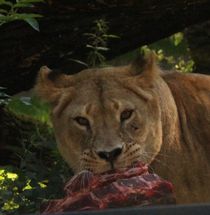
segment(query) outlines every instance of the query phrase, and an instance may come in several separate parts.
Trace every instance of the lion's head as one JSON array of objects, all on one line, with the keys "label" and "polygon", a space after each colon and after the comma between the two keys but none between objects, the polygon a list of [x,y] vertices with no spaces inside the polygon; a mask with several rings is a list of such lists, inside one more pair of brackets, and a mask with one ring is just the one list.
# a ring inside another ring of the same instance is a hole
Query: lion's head
[{"label": "lion's head", "polygon": [[163,138],[162,123],[159,97],[156,92],[157,87],[161,81],[159,74],[159,69],[155,62],[153,53],[144,59],[127,66],[119,67],[112,67],[96,69],[87,69],[73,76],[55,73],[46,67],[41,68],[37,81],[36,90],[41,97],[52,105],[52,120],[59,149],[62,155],[72,169],[76,172],[86,169],[96,172],[102,172],[112,168],[120,168],[129,165],[138,160],[148,163],[151,163],[160,150]]}]

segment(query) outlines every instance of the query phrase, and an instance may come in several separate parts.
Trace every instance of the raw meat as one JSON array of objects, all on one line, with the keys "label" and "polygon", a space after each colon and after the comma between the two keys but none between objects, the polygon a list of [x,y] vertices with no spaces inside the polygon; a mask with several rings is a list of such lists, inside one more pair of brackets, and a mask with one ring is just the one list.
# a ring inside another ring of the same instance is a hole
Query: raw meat
[{"label": "raw meat", "polygon": [[173,187],[171,183],[162,179],[157,175],[148,173],[148,166],[139,162],[133,166],[125,169],[108,171],[102,174],[94,174],[88,171],[83,171],[71,179],[66,185],[64,189],[66,193],[66,197],[63,199],[49,201],[42,209],[43,214],[54,213],[69,211],[97,210],[101,209],[131,206],[141,206],[163,204],[170,204],[175,203],[175,198],[173,194]]}]

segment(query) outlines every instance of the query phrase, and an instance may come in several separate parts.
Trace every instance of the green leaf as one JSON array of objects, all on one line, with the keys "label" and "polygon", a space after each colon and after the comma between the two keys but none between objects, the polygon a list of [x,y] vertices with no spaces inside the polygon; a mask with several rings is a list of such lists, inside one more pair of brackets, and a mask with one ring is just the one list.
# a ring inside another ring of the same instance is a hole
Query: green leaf
[{"label": "green leaf", "polygon": [[89,44],[87,44],[86,47],[89,48],[95,48],[95,47]]},{"label": "green leaf", "polygon": [[100,62],[101,63],[105,61],[106,60],[105,56],[98,52],[97,51],[97,55],[96,53],[98,59]]},{"label": "green leaf", "polygon": [[3,0],[0,0],[0,5],[6,5],[12,7],[13,5],[11,2]]},{"label": "green leaf", "polygon": [[17,20],[23,20],[29,24],[32,28],[38,31],[39,31],[39,25],[36,19],[34,18],[39,18],[43,16],[39,14],[29,14],[23,13],[19,14],[17,13],[13,13],[13,14],[6,16],[5,16],[1,14],[0,15],[0,26],[4,24],[5,23],[11,22]]},{"label": "green leaf", "polygon": [[75,59],[70,58],[69,60],[70,60],[77,63],[85,66],[88,67],[88,64],[82,61]]},{"label": "green leaf", "polygon": [[9,19],[8,16],[2,15],[0,15],[0,24],[2,22],[3,23],[8,22]]},{"label": "green leaf", "polygon": [[90,33],[84,33],[84,35],[89,37],[90,38],[94,38],[94,39],[98,37],[96,34]]},{"label": "green leaf", "polygon": [[23,20],[28,23],[34,30],[39,31],[40,29],[39,28],[39,24],[36,19],[35,19],[31,17],[32,18],[27,18]]},{"label": "green leaf", "polygon": [[98,46],[94,48],[97,50],[106,51],[107,51],[110,49],[106,47],[102,47]]},{"label": "green leaf", "polygon": [[29,7],[33,7],[33,5],[29,3],[23,3],[19,2],[17,3],[12,7],[15,8],[22,8]]},{"label": "green leaf", "polygon": [[178,46],[183,40],[183,33],[179,32],[171,36],[171,39],[175,46]]},{"label": "green leaf", "polygon": [[11,17],[15,20],[23,20],[33,18],[39,18],[43,16],[39,14],[35,14],[31,13],[30,14],[24,13],[15,13],[10,16]]},{"label": "green leaf", "polygon": [[26,97],[22,96],[21,98],[20,96],[20,101],[24,104],[28,106],[33,104],[31,102],[31,97]]},{"label": "green leaf", "polygon": [[120,39],[120,37],[116,35],[109,34],[105,36],[108,38]]},{"label": "green leaf", "polygon": [[19,3],[29,3],[27,4],[36,3],[40,3],[38,2],[42,3],[40,2],[46,2],[43,0],[19,0]]},{"label": "green leaf", "polygon": [[2,12],[2,14],[7,14],[9,12],[7,10],[1,9],[0,10],[0,16]]}]

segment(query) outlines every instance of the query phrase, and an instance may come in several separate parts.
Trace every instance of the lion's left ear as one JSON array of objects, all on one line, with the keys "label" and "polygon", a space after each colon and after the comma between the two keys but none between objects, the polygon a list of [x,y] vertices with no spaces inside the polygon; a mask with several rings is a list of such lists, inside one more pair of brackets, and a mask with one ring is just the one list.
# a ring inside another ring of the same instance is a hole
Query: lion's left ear
[{"label": "lion's left ear", "polygon": [[42,66],[44,67],[41,67],[39,72],[38,73],[37,81],[35,86],[34,88],[35,92],[40,98],[54,106],[58,103],[58,101],[62,94],[64,90],[64,89],[72,87],[72,84],[73,80],[72,76],[63,74],[56,72],[54,72],[46,66]]},{"label": "lion's left ear", "polygon": [[130,74],[138,78],[139,84],[141,84],[142,87],[149,87],[153,85],[155,79],[156,79],[160,72],[160,70],[156,62],[156,56],[154,52],[150,52],[150,53],[143,57],[144,56],[139,56],[130,66]]}]

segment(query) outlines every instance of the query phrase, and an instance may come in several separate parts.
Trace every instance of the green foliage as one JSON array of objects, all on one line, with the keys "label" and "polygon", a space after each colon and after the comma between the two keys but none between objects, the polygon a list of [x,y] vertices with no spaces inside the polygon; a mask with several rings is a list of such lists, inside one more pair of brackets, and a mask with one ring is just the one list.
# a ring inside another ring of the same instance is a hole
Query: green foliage
[{"label": "green foliage", "polygon": [[6,23],[18,20],[22,20],[29,24],[32,28],[38,31],[39,31],[39,25],[36,19],[42,17],[40,14],[28,13],[24,13],[20,12],[21,9],[30,8],[34,7],[34,3],[37,3],[44,2],[44,0],[16,0],[15,2],[7,0],[0,0],[0,26]]},{"label": "green foliage", "polygon": [[1,206],[0,213],[6,214],[21,214],[38,212],[42,203],[48,199],[52,199],[61,198],[63,194],[63,185],[71,175],[69,169],[60,156],[57,150],[54,138],[53,139],[52,130],[48,128],[40,130],[37,129],[31,137],[30,140],[22,140],[22,148],[15,148],[15,153],[20,157],[20,163],[19,167],[9,166],[0,169],[0,204]]},{"label": "green foliage", "polygon": [[170,37],[157,42],[147,46],[143,47],[144,50],[144,48],[149,49],[151,49],[155,51],[158,57],[158,59],[162,67],[166,69],[171,69],[178,70],[185,73],[188,72],[192,72],[194,68],[194,62],[191,57],[190,54],[189,49],[187,45],[187,42],[185,41],[183,33],[180,32],[175,34]]},{"label": "green foliage", "polygon": [[[31,117],[36,120],[46,123],[42,129],[37,128],[31,136],[30,139],[22,140],[22,147],[13,149],[20,159],[20,165],[16,167],[12,166],[2,167],[0,169],[0,214],[12,214],[12,215],[38,212],[41,204],[48,199],[54,199],[63,197],[62,188],[64,183],[72,174],[67,166],[59,155],[54,138],[49,117],[49,107],[34,97],[29,97],[11,98],[8,102],[8,98],[3,88],[0,88],[0,96],[7,105],[8,109],[19,115],[26,115]],[[140,50],[144,52],[154,50],[158,57],[161,66],[167,69],[179,69],[184,72],[191,72],[193,68],[193,62],[190,56],[186,41],[185,40],[182,33],[179,33],[170,37],[149,45],[145,46],[121,56],[117,59],[115,61],[127,62],[132,60]],[[86,35],[89,41],[86,48],[90,49],[89,58],[89,66],[95,66],[101,63],[104,65],[105,57],[100,57],[100,53],[102,55],[109,50],[107,47],[108,39],[116,36],[107,37],[108,28],[103,22],[96,22],[92,33],[87,33]]]},{"label": "green foliage", "polygon": [[94,67],[97,65],[101,65],[105,64],[106,58],[103,53],[109,51],[108,44],[108,40],[113,39],[119,38],[118,36],[110,34],[108,34],[109,29],[108,24],[104,19],[99,19],[94,22],[95,25],[94,26],[91,33],[86,33],[83,35],[87,36],[88,42],[89,43],[85,46],[90,50],[87,57],[87,63],[90,67]]},{"label": "green foliage", "polygon": [[87,39],[86,49],[87,47],[89,50],[87,57],[86,62],[76,59],[71,58],[70,60],[87,67],[105,66],[106,64],[106,58],[104,54],[106,52],[110,50],[108,47],[108,42],[112,39],[119,39],[119,37],[115,35],[111,34],[108,33],[109,29],[108,22],[107,22],[103,19],[99,19],[95,21],[94,20],[94,25],[91,29],[91,32],[87,33],[84,33],[84,37],[85,35]]},{"label": "green foliage", "polygon": [[6,105],[7,105],[10,100],[10,96],[5,93],[6,88],[2,87],[0,87],[0,107]]},{"label": "green foliage", "polygon": [[49,120],[49,109],[47,105],[41,102],[35,97],[16,97],[11,99],[7,106],[9,110],[14,112],[19,115],[26,115],[36,120],[40,120],[45,123],[42,127],[36,125],[36,128],[29,139],[22,139],[22,143],[21,147],[17,147],[11,148],[19,158],[20,161],[19,166],[8,166],[0,167],[0,214],[12,214],[12,215],[38,212],[42,203],[49,199],[61,198],[63,195],[63,185],[72,174],[68,167],[61,157],[57,149],[51,126]]},{"label": "green foliage", "polygon": [[143,46],[133,51],[120,56],[115,59],[111,61],[111,64],[115,64],[128,63],[132,61],[139,53],[139,52],[143,52],[144,53],[152,50],[156,53],[159,63],[160,64],[162,68],[171,70],[169,69],[179,70],[182,72],[192,72],[194,69],[194,62],[191,57],[189,49],[183,35],[183,33],[179,32],[169,37],[156,42],[155,43]]},{"label": "green foliage", "polygon": [[174,45],[177,46],[180,44],[181,44],[184,39],[183,33],[181,32],[179,32],[175,34],[170,37],[169,36],[169,40],[171,40]]},{"label": "green foliage", "polygon": [[26,97],[20,96],[22,97],[13,97],[10,101],[7,106],[9,110],[13,112],[18,115],[26,115],[31,117],[36,120],[38,120],[49,125],[51,125],[49,117],[49,106],[45,103],[41,102],[38,98],[33,96],[32,97],[28,96]]},{"label": "green foliage", "polygon": [[179,70],[185,73],[192,72],[193,72],[195,63],[194,62],[191,58],[183,59],[180,58],[179,57],[178,62],[177,61],[175,67],[178,71]]}]

